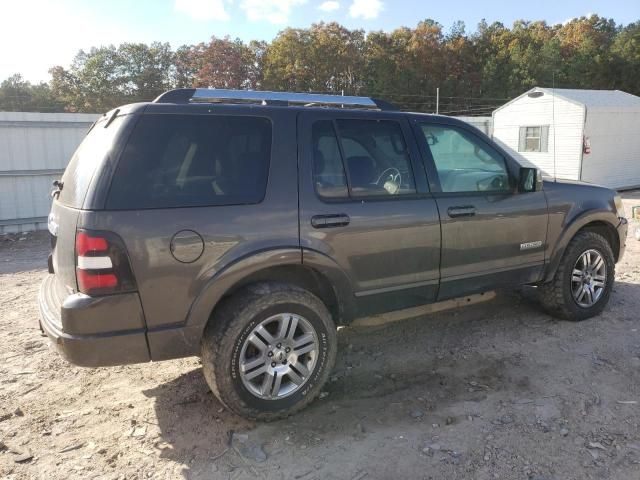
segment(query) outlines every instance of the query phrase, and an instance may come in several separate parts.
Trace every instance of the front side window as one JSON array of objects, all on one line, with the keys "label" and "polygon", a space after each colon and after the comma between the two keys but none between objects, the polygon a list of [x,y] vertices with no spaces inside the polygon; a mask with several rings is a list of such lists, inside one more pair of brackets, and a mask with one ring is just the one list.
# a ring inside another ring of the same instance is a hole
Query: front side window
[{"label": "front side window", "polygon": [[406,145],[400,125],[394,121],[340,119],[334,122],[329,120],[317,121],[312,128],[314,163],[314,180],[318,194],[324,197],[360,197],[369,196],[380,197],[416,193],[415,184]]},{"label": "front side window", "polygon": [[107,209],[133,209],[252,204],[261,202],[265,194],[271,151],[271,124],[268,119],[256,117],[201,115],[148,114],[141,116],[126,146],[114,175],[107,203]]},{"label": "front side window", "polygon": [[548,138],[549,126],[524,126],[520,127],[518,151],[521,152],[548,152]]},{"label": "front side window", "polygon": [[502,156],[496,151],[465,130],[450,126],[423,124],[419,127],[424,136],[435,165],[443,192],[477,192],[506,191],[510,190],[509,178],[505,162]]}]

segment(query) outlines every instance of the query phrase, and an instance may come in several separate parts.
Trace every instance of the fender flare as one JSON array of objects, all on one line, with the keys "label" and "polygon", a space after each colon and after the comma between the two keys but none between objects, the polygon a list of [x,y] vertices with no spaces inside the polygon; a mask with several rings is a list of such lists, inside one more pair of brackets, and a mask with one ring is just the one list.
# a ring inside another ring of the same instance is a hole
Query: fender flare
[{"label": "fender flare", "polygon": [[556,242],[553,252],[549,258],[543,281],[548,282],[552,280],[559,265],[566,248],[575,235],[584,227],[593,222],[601,222],[610,225],[615,231],[618,221],[617,215],[609,210],[601,209],[588,211],[574,217],[563,229]]},{"label": "fender flare", "polygon": [[349,320],[353,318],[355,304],[350,281],[348,277],[333,260],[321,253],[297,248],[278,248],[263,251],[235,261],[211,277],[206,283],[191,306],[185,322],[186,328],[203,330],[218,302],[235,286],[251,275],[277,266],[289,266],[308,267],[325,276],[331,286],[338,301],[340,317]]},{"label": "fender flare", "polygon": [[329,280],[335,296],[338,302],[340,320],[339,324],[346,324],[351,322],[357,315],[357,310],[354,292],[352,287],[353,283],[351,279],[343,269],[329,256],[317,250],[303,248],[303,265],[311,268],[323,275]]},{"label": "fender flare", "polygon": [[186,318],[185,327],[192,328],[199,326],[204,329],[211,313],[222,297],[235,285],[251,274],[270,267],[292,265],[301,265],[301,252],[299,248],[274,248],[276,249],[265,250],[237,260],[229,264],[212,276],[201,289],[191,307]]}]

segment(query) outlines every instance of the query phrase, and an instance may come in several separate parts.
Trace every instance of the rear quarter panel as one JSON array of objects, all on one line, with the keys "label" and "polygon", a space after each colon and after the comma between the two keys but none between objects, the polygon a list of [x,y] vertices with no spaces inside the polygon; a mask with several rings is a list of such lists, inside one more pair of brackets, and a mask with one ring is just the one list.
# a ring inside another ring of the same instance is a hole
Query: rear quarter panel
[{"label": "rear quarter panel", "polygon": [[[236,263],[257,252],[285,249],[299,251],[297,199],[297,184],[295,180],[297,174],[295,116],[284,111],[267,114],[264,110],[256,110],[256,116],[270,116],[272,123],[272,154],[265,198],[260,204],[246,205],[130,210],[115,210],[82,211],[78,224],[83,228],[113,231],[121,237],[126,245],[140,294],[147,326],[150,332],[171,327],[205,325],[211,310],[202,309],[192,312],[193,304],[203,295],[215,296],[208,288],[212,280]],[[181,263],[173,257],[170,246],[172,237],[183,229],[196,232],[203,238],[204,253],[193,263]],[[215,113],[238,113],[237,109],[220,107]],[[168,106],[155,105],[155,111],[165,108],[174,113]],[[198,301],[200,305],[207,305],[206,301]],[[200,109],[200,113],[208,114],[206,110]],[[300,262],[299,252],[295,258]]]}]

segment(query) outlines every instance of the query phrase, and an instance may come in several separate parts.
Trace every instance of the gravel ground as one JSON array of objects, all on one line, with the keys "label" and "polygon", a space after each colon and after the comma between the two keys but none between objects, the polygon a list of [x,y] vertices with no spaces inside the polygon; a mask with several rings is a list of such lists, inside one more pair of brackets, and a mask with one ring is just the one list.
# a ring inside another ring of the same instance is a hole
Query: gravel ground
[{"label": "gravel ground", "polygon": [[[38,330],[36,295],[46,268],[47,238],[43,233],[0,239],[0,479],[122,478],[253,479],[345,479],[350,480],[404,478],[447,479],[640,479],[640,339],[638,318],[640,310],[640,243],[633,238],[634,224],[630,230],[626,256],[617,268],[617,282],[608,308],[602,316],[577,324],[556,320],[540,312],[534,301],[504,292],[490,300],[462,308],[375,326],[341,328],[337,365],[321,399],[293,418],[268,424],[250,423],[224,410],[208,390],[197,358],[113,368],[85,369],[72,366],[62,360]],[[628,215],[633,204],[640,204],[640,192],[624,195]]]}]

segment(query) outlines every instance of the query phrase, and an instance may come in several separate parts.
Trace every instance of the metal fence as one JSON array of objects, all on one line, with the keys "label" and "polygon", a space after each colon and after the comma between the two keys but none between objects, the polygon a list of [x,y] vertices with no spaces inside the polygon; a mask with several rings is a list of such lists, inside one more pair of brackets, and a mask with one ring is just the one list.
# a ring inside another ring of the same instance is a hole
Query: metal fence
[{"label": "metal fence", "polygon": [[68,161],[90,126],[99,116],[94,114],[44,113],[0,112],[0,234],[27,231],[45,228],[51,200],[50,195],[52,182],[61,176]]}]

